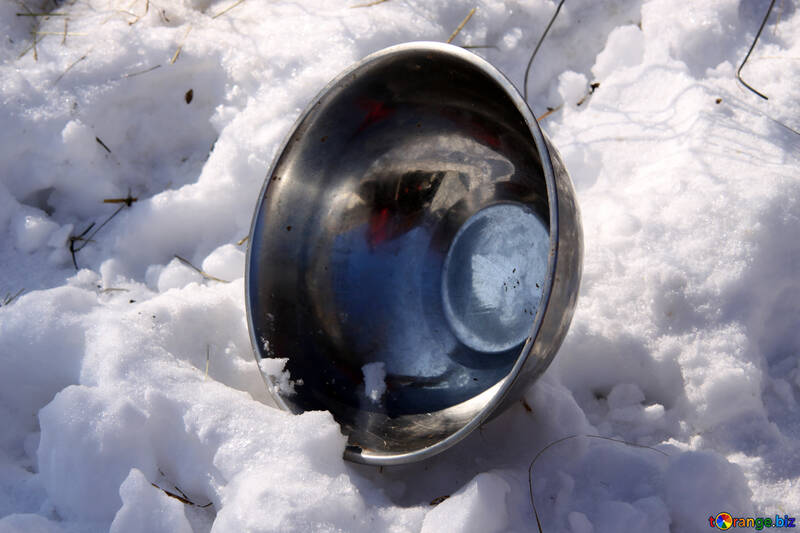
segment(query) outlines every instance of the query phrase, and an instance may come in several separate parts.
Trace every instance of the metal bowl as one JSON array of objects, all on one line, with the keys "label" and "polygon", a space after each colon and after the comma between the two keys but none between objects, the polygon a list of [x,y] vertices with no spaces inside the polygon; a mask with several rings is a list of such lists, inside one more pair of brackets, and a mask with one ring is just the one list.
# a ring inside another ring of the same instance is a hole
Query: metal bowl
[{"label": "metal bowl", "polygon": [[278,406],[291,411],[329,410],[350,439],[344,457],[355,462],[386,465],[419,460],[449,448],[514,399],[548,366],[566,333],[576,304],[582,265],[582,229],[572,184],[560,159],[514,86],[485,60],[458,47],[439,43],[409,43],[381,50],[356,64],[328,85],[300,117],[267,176],[252,222],[246,269],[247,310],[250,333],[257,358],[287,358],[290,386],[264,374]]}]

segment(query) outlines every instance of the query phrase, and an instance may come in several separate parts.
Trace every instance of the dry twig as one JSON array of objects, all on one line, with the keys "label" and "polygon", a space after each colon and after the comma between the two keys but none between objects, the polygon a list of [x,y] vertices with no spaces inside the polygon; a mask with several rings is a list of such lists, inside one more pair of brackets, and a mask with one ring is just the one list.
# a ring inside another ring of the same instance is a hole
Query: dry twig
[{"label": "dry twig", "polygon": [[545,113],[540,116],[536,118],[537,122],[542,120],[546,118],[552,114],[560,110],[563,106],[563,104],[561,104],[554,108],[548,108],[548,109]]},{"label": "dry twig", "polygon": [[138,199],[131,196],[130,190],[127,197],[123,199],[110,199],[104,200],[104,203],[122,203],[119,207],[89,235],[89,232],[96,226],[94,221],[80,234],[76,236],[72,235],[68,238],[68,247],[71,254],[74,267],[78,270],[76,254],[82,250],[88,243],[93,241],[93,237],[124,208],[128,207]]},{"label": "dry twig", "polygon": [[194,265],[186,259],[178,255],[173,255],[176,259],[193,269],[207,279],[224,283],[229,283],[229,281],[221,279],[207,273]]},{"label": "dry twig", "polygon": [[154,483],[151,483],[152,486],[162,491],[168,496],[177,500],[187,505],[194,506],[201,508],[206,508],[212,505],[213,502],[203,505],[199,505],[195,503],[188,499],[184,493],[178,487],[174,487],[181,495],[176,494],[165,489],[159,486]]},{"label": "dry twig", "polygon": [[[600,82],[594,82],[590,84],[590,88],[576,104],[577,106],[581,106],[596,90],[600,86]],[[540,116],[536,118],[537,122],[542,120],[546,118],[552,114],[562,109],[564,104],[563,103],[553,108],[548,108],[546,112]]]},{"label": "dry twig", "polygon": [[130,207],[132,203],[138,201],[138,197],[132,197],[129,190],[128,196],[124,198],[114,198],[104,199],[102,203],[117,204],[123,203],[127,206]]},{"label": "dry twig", "polygon": [[597,88],[599,88],[600,84],[599,82],[594,82],[590,84],[590,88],[589,91],[575,104],[578,106],[582,105],[587,99],[590,96],[594,93]]},{"label": "dry twig", "polygon": [[[76,270],[78,270],[78,267],[76,259],[76,253],[80,251],[88,243],[90,239],[85,237],[90,230],[95,226],[95,222],[92,222],[82,233],[76,236],[70,235],[68,241],[68,245],[72,258],[73,264]],[[79,247],[75,245],[76,241],[82,243]]]}]

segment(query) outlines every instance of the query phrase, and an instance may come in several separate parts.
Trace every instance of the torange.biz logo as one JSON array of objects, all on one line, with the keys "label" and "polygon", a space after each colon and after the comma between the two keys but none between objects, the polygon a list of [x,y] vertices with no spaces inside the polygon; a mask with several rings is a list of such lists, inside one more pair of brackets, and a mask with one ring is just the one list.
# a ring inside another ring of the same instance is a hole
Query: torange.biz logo
[{"label": "torange.biz logo", "polygon": [[787,515],[781,516],[777,515],[773,518],[771,517],[735,517],[725,511],[716,515],[709,516],[708,520],[710,527],[725,530],[733,528],[752,528],[759,531],[765,528],[795,528],[795,518]]}]

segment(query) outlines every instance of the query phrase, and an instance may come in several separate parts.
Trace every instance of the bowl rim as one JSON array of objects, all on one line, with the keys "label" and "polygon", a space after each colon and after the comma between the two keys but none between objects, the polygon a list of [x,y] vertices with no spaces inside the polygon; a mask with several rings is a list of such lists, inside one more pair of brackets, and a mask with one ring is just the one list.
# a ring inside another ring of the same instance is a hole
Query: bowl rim
[{"label": "bowl rim", "polygon": [[348,78],[372,63],[390,56],[410,52],[433,53],[457,59],[485,74],[501,88],[523,118],[531,134],[538,153],[546,184],[549,215],[550,237],[548,268],[539,305],[530,330],[531,334],[527,339],[508,374],[481,394],[493,392],[490,399],[470,421],[447,437],[427,447],[407,452],[391,454],[375,453],[347,446],[344,451],[344,458],[353,462],[378,466],[389,466],[419,461],[444,451],[460,441],[485,422],[506,397],[518,378],[529,357],[540,332],[541,326],[549,305],[558,257],[559,230],[558,219],[558,194],[549,146],[530,108],[518,90],[508,78],[491,63],[474,53],[455,45],[431,41],[413,41],[387,47],[370,54],[346,68],[313,97],[294,122],[274,156],[261,188],[251,221],[246,256],[244,286],[248,333],[260,373],[272,398],[281,410],[293,412],[269,382],[258,364],[262,356],[262,348],[255,336],[250,294],[250,275],[252,264],[253,232],[262,210],[272,176],[293,141],[296,131],[316,109],[324,97]]}]

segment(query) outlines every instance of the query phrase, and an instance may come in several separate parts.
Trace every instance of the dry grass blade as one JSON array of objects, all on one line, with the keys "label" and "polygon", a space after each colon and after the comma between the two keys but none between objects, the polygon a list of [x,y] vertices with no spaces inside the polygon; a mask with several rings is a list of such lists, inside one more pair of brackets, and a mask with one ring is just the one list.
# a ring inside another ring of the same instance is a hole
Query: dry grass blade
[{"label": "dry grass blade", "polygon": [[179,501],[187,505],[195,505],[194,503],[183,497],[169,491],[159,486],[154,483],[151,483],[152,486],[157,488],[163,491],[166,495]]},{"label": "dry grass blade", "polygon": [[[92,222],[82,233],[76,236],[71,234],[68,240],[69,246],[68,244],[69,249],[75,269],[78,270],[78,267],[76,257],[76,253],[80,251],[85,245],[88,241],[85,237],[90,230],[95,226],[95,222]],[[79,247],[76,247],[75,242],[80,242],[83,244]]]},{"label": "dry grass blade", "polygon": [[[586,102],[587,100],[596,90],[600,86],[600,82],[594,82],[590,84],[590,88],[576,104],[576,106],[580,106]],[[546,112],[540,116],[536,118],[537,122],[538,122],[546,118],[552,114],[562,109],[564,104],[563,103],[553,108],[548,108]]]},{"label": "dry grass blade", "polygon": [[237,246],[241,246],[242,245],[249,240],[249,234],[238,241],[236,242]]},{"label": "dry grass blade", "polygon": [[[94,236],[123,209],[130,206],[138,198],[133,198],[129,189],[127,198],[121,199],[106,199],[103,203],[122,203],[117,209],[90,234],[88,233],[96,226],[94,221],[80,234],[76,236],[71,235],[68,240],[68,245],[72,258],[75,269],[78,270],[76,257],[76,253],[80,252],[88,243],[93,241]],[[103,144],[97,136],[96,139],[99,143]],[[106,150],[109,148],[103,145]],[[75,246],[79,241],[80,245]]]},{"label": "dry grass blade", "polygon": [[30,45],[18,55],[17,59],[20,59],[24,57],[27,53],[33,49],[33,45],[32,44]]},{"label": "dry grass blade", "polygon": [[[20,0],[17,0],[17,4],[25,10],[26,12],[25,16],[40,16],[31,11],[25,3]],[[18,16],[20,15],[19,13]]]},{"label": "dry grass blade", "polygon": [[528,80],[529,74],[533,61],[550,29],[557,17],[563,5],[565,0],[561,0],[558,5],[557,8],[536,45],[532,53],[527,65],[524,76],[524,86],[523,95],[526,103],[528,99]]},{"label": "dry grass blade", "polygon": [[[133,21],[127,23],[131,26],[137,23],[143,17],[147,15],[149,11],[150,1],[151,0],[146,0],[144,13],[141,15],[136,15],[132,13],[131,14],[135,17]],[[133,3],[131,6],[132,7]]]},{"label": "dry grass blade", "polygon": [[[34,61],[38,62],[38,52],[37,48],[38,36],[39,35],[37,31],[33,31],[32,33],[33,39],[33,45],[32,43],[34,57]],[[37,26],[38,24],[38,18],[37,20]]]},{"label": "dry grass blade", "polygon": [[[104,149],[105,149],[108,154],[112,153],[110,149],[100,138],[96,136],[95,138],[97,143]],[[109,203],[105,201],[104,199],[104,203]]]},{"label": "dry grass blade", "polygon": [[19,296],[25,289],[26,288],[22,288],[13,295],[10,294],[12,293],[7,293],[0,304],[0,307],[9,305],[15,301]]},{"label": "dry grass blade", "polygon": [[534,464],[541,455],[550,448],[565,441],[580,437],[591,438],[609,441],[634,447],[648,449],[669,457],[668,453],[650,446],[642,445],[614,438],[597,435],[586,435],[574,434],[559,439],[548,444],[538,452],[529,465],[528,472],[530,502],[534,513],[539,533],[543,533],[543,531],[537,509],[534,500],[532,484],[532,472]]},{"label": "dry grass blade", "polygon": [[58,84],[61,79],[73,68],[79,63],[87,58],[88,52],[82,56],[75,61],[66,68],[64,72],[57,77],[53,84],[54,85]]},{"label": "dry grass blade", "polygon": [[87,237],[84,240],[84,245],[79,248],[78,250],[82,249],[85,245],[87,243],[93,240],[93,237],[111,220],[124,208],[126,207],[126,205],[122,205],[113,213],[102,223]]},{"label": "dry grass blade", "polygon": [[370,7],[378,5],[386,2],[389,0],[374,0],[374,1],[362,4],[357,4],[349,7],[353,8],[359,8]]},{"label": "dry grass blade", "polygon": [[477,8],[473,7],[446,41],[447,43],[451,43],[455,38],[461,31],[476,12]]},{"label": "dry grass blade", "polygon": [[[800,135],[800,131],[797,130],[785,124],[762,112],[758,112],[761,114],[778,125],[782,127],[792,133],[798,135]],[[796,147],[795,145],[795,149],[796,151]]]},{"label": "dry grass blade", "polygon": [[548,108],[547,112],[536,118],[537,122],[542,120],[546,118],[552,114],[560,110],[563,106],[563,104],[560,105],[554,108]]},{"label": "dry grass blade", "polygon": [[188,499],[184,493],[178,487],[174,487],[181,495],[176,494],[165,489],[159,486],[154,483],[151,483],[152,486],[164,492],[168,496],[177,500],[184,504],[201,508],[205,508],[211,506],[213,502],[203,505],[199,505],[195,503]]},{"label": "dry grass blade", "polygon": [[578,101],[576,105],[580,106],[595,92],[598,87],[599,89],[600,83],[598,82],[594,82],[590,84],[590,88],[588,92]]},{"label": "dry grass blade", "polygon": [[[57,35],[61,36],[64,35],[64,32],[58,31],[35,31],[34,34],[37,35]],[[68,32],[67,35],[70,36],[87,36],[90,34],[83,32]]]},{"label": "dry grass blade", "polygon": [[784,1],[786,0],[781,0],[781,4],[780,4],[776,22],[773,28],[773,34],[776,38],[778,35],[778,27],[780,23],[782,16],[784,12]]},{"label": "dry grass blade", "polygon": [[193,26],[189,25],[180,44],[179,45],[170,61],[170,64],[174,64],[177,60],[180,54],[185,41],[189,34]]},{"label": "dry grass blade", "polygon": [[32,31],[32,44],[27,48],[19,55],[17,59],[20,59],[26,55],[28,51],[33,50],[34,54],[34,60],[38,62],[38,54],[36,46],[37,44],[37,36],[35,32],[39,27],[39,14],[32,12],[24,2],[17,0],[17,3],[28,13],[22,14],[17,13],[17,16],[30,16],[35,18],[34,23]]},{"label": "dry grass blade", "polygon": [[191,262],[184,258],[176,254],[174,257],[200,274],[206,279],[224,283],[229,283],[229,281],[218,278],[205,272],[191,263]]},{"label": "dry grass blade", "polygon": [[756,45],[761,34],[768,20],[774,6],[776,0],[771,0],[768,10],[749,49],[744,59],[738,69],[736,75],[738,80],[748,89],[765,100],[768,100],[768,97],[755,89],[743,80],[741,76],[741,72]]},{"label": "dry grass blade", "polygon": [[235,2],[235,3],[224,9],[220,12],[213,16],[212,15],[212,19],[215,19],[223,15],[229,11],[233,9],[245,1],[243,0],[239,0]]},{"label": "dry grass blade", "polygon": [[161,65],[159,64],[144,70],[131,73],[123,75],[122,78],[129,78],[148,73],[153,71],[161,67]]}]

